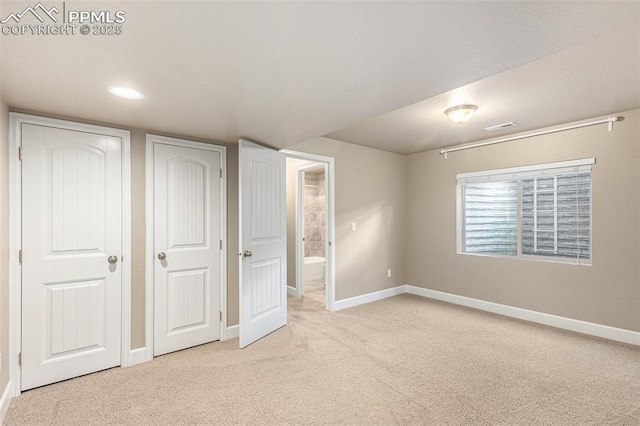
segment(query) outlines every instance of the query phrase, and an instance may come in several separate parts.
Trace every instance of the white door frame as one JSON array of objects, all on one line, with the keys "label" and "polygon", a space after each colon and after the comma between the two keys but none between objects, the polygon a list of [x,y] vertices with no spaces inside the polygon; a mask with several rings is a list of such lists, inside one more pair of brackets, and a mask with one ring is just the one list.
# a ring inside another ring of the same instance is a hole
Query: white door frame
[{"label": "white door frame", "polygon": [[[296,198],[295,202],[296,218],[295,228],[296,234],[296,242],[295,246],[296,256],[296,286],[295,293],[299,297],[304,295],[304,264],[305,254],[304,256],[306,242],[304,212],[305,176],[306,172],[314,170],[323,169],[326,178],[328,170],[328,163],[311,163],[298,166],[296,174]],[[326,258],[326,253],[328,237],[328,230],[326,225],[327,195],[327,179],[325,178],[325,249],[325,260]],[[303,237],[305,240],[303,245]]]},{"label": "white door frame", "polygon": [[[289,150],[281,150],[287,157],[300,159],[315,162],[313,166],[317,169],[318,163],[325,165],[326,204],[325,253],[326,262],[325,279],[325,306],[328,311],[335,311],[335,243],[336,239],[335,234],[335,159],[331,157]],[[304,255],[299,248],[300,244],[298,243],[302,237],[303,232],[300,226],[298,215],[303,209],[296,205],[296,291],[300,292],[299,286],[300,268],[300,264],[304,262]],[[301,185],[297,184],[296,191],[296,203],[299,203],[299,193]]]},{"label": "white door frame", "polygon": [[22,191],[21,162],[19,158],[22,134],[22,124],[30,124],[116,137],[122,139],[122,285],[121,368],[131,365],[130,345],[131,325],[131,190],[130,147],[130,131],[26,114],[10,112],[9,117],[9,222],[10,226],[9,235],[9,355],[9,395],[18,396],[21,392],[21,379],[18,353],[22,351],[21,337],[22,331],[22,299],[21,295],[22,273],[18,253],[22,246],[21,230],[22,226]]},{"label": "white door frame", "polygon": [[145,333],[146,361],[153,359],[154,347],[154,274],[155,257],[154,236],[155,229],[154,216],[154,144],[159,144],[212,151],[220,153],[221,178],[220,183],[220,237],[223,241],[220,262],[220,308],[222,312],[222,319],[220,323],[220,341],[227,340],[227,207],[226,146],[179,139],[150,134],[146,134],[146,158],[145,162],[146,178],[146,238],[145,261]]}]

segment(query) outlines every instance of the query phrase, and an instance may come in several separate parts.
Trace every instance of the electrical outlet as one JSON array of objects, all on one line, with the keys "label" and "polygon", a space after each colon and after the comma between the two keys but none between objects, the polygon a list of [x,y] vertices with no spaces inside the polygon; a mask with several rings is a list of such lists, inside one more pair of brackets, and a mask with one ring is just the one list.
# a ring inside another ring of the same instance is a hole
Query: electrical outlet
[{"label": "electrical outlet", "polygon": [[352,222],[351,227],[351,229],[354,233],[357,229],[357,225],[356,222]]},{"label": "electrical outlet", "polygon": [[392,271],[393,270],[389,269],[387,271],[387,277],[391,277],[392,275]]}]

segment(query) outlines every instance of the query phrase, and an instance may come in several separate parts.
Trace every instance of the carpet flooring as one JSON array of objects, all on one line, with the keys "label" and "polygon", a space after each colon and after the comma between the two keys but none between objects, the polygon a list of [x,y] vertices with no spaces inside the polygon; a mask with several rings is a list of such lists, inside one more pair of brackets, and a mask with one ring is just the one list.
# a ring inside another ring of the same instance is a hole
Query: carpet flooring
[{"label": "carpet flooring", "polygon": [[343,424],[357,425],[388,424],[527,424],[546,425],[605,424],[640,425],[640,348],[576,334],[409,295],[402,295],[334,313],[324,312],[322,304],[311,298],[289,298],[289,324],[241,351],[237,339],[204,345],[156,358],[151,362],[124,369],[116,368],[28,391],[12,401],[4,421],[5,425],[40,424],[54,425],[157,424],[245,424],[268,425]]},{"label": "carpet flooring", "polygon": [[319,303],[323,306],[325,306],[325,285],[323,281],[319,280],[311,280],[313,281],[306,282],[304,286],[304,298],[311,299]]}]

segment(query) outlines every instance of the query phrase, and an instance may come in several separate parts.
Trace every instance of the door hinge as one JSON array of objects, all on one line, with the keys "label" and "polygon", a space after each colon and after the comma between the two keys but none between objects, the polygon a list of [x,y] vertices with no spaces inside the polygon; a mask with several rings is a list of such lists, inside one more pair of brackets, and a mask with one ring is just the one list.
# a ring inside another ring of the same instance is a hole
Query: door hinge
[{"label": "door hinge", "polygon": [[18,147],[18,153],[19,161],[22,161],[22,147]]},{"label": "door hinge", "polygon": [[220,169],[220,178],[224,177],[223,176],[223,169]]},{"label": "door hinge", "polygon": [[223,246],[223,242],[224,241],[220,240],[220,250],[222,250]]},{"label": "door hinge", "polygon": [[22,254],[22,249],[20,249],[18,255],[19,264],[22,264],[23,255]]},{"label": "door hinge", "polygon": [[20,351],[18,354],[18,366],[21,367],[22,365],[22,354]]},{"label": "door hinge", "polygon": [[222,311],[220,311],[220,321],[222,321]]}]

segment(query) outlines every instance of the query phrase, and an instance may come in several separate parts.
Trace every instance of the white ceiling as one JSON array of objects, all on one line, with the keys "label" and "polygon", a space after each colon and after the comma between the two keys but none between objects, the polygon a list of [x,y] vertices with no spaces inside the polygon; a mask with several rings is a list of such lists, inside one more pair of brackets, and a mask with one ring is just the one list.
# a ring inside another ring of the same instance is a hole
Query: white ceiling
[{"label": "white ceiling", "polygon": [[[242,2],[65,2],[66,9],[126,11],[122,36],[0,36],[0,77],[3,100],[13,107],[234,143],[242,135],[280,148],[321,135],[400,153],[415,152],[490,136],[481,128],[511,120],[518,122],[517,131],[639,107],[640,2]],[[479,105],[477,115],[463,126],[453,126],[442,112],[458,100]],[[147,96],[142,102],[117,99],[105,90],[112,84],[124,84],[140,89]],[[1,1],[0,17],[37,3]],[[46,7],[62,6],[62,1],[43,1]]]},{"label": "white ceiling", "polygon": [[[409,154],[447,146],[497,137],[583,119],[640,108],[640,24],[631,31],[620,32],[500,73],[462,87],[394,111],[364,119],[353,125],[327,135],[331,138],[403,154]],[[448,107],[468,103],[477,105],[478,109],[468,123],[453,124],[444,113]],[[513,121],[518,126],[488,133],[484,128]]]}]

